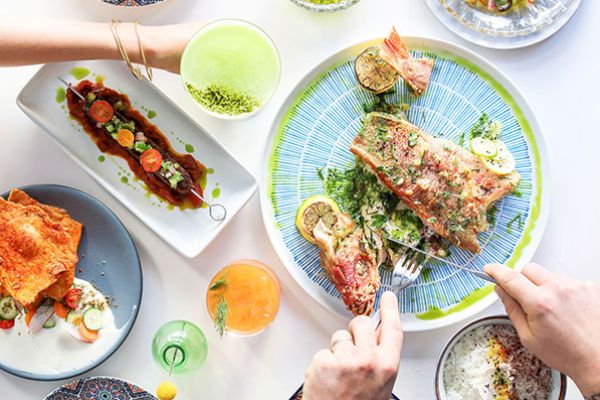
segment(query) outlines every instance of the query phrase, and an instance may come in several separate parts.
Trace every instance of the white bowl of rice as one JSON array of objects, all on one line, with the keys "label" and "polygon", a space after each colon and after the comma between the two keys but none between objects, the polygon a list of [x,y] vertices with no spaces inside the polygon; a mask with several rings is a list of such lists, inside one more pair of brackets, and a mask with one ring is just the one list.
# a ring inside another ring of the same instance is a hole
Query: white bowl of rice
[{"label": "white bowl of rice", "polygon": [[437,363],[435,378],[436,400],[564,400],[566,392],[566,377],[555,370],[548,367],[523,347],[509,318],[505,316],[491,316],[476,320],[462,328],[446,343]]}]

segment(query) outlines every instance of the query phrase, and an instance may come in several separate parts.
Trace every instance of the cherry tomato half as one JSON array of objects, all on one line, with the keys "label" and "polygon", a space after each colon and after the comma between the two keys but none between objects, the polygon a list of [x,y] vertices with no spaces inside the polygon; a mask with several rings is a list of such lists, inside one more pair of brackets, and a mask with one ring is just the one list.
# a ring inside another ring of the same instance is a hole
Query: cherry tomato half
[{"label": "cherry tomato half", "polygon": [[144,171],[152,173],[157,171],[162,167],[163,158],[161,154],[158,150],[154,149],[147,149],[142,155],[140,160]]},{"label": "cherry tomato half", "polygon": [[114,110],[109,102],[102,100],[96,100],[91,106],[89,110],[90,115],[96,122],[101,123],[105,123],[111,120],[114,114]]},{"label": "cherry tomato half", "polygon": [[11,320],[0,320],[0,329],[7,330],[7,329],[11,329],[15,324],[15,320],[13,319]]},{"label": "cherry tomato half", "polygon": [[80,301],[81,291],[80,289],[76,288],[70,288],[67,292],[64,297],[64,301],[67,307],[71,309],[76,309],[78,306]]}]

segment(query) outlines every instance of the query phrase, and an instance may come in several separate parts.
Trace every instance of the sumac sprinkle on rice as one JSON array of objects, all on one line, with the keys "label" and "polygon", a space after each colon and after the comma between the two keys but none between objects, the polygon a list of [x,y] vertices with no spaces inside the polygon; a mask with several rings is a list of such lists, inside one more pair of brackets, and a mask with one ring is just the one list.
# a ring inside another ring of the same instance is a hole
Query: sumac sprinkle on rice
[{"label": "sumac sprinkle on rice", "polygon": [[457,341],[451,350],[444,364],[444,376],[445,398],[451,400],[547,400],[552,390],[552,377],[550,369],[526,349],[522,345],[516,332],[512,326],[503,324],[496,324],[477,328],[469,332]]}]

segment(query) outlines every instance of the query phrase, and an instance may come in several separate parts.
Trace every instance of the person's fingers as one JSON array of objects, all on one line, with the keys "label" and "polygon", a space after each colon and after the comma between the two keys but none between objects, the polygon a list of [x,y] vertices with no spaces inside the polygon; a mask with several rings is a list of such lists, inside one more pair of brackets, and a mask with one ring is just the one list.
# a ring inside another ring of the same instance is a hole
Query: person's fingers
[{"label": "person's fingers", "polygon": [[401,351],[403,339],[403,329],[400,317],[397,297],[391,292],[385,292],[382,296],[380,302],[381,321],[380,330],[381,328],[379,344],[387,353],[394,354],[399,356]]},{"label": "person's fingers", "polygon": [[368,348],[370,347],[375,348],[376,344],[375,330],[371,321],[369,317],[363,316],[358,316],[351,321],[349,325],[349,331],[352,335],[355,345],[360,348]]},{"label": "person's fingers", "polygon": [[527,317],[523,309],[516,300],[511,297],[502,287],[496,285],[496,292],[500,298],[505,308],[507,313],[519,335],[522,339],[531,335],[531,333],[528,322]]},{"label": "person's fingers", "polygon": [[531,264],[526,265],[522,271],[522,274],[526,276],[530,280],[537,285],[542,285],[549,282],[553,280],[552,273],[538,264],[534,263],[529,263]]},{"label": "person's fingers", "polygon": [[330,345],[331,351],[335,353],[342,352],[346,352],[354,347],[354,342],[351,334],[346,330],[338,330],[332,335]]},{"label": "person's fingers", "polygon": [[539,288],[523,274],[515,270],[499,264],[489,264],[484,267],[485,272],[492,276],[502,288],[506,292],[513,298],[518,301],[521,306],[526,309],[538,295],[541,289]]}]

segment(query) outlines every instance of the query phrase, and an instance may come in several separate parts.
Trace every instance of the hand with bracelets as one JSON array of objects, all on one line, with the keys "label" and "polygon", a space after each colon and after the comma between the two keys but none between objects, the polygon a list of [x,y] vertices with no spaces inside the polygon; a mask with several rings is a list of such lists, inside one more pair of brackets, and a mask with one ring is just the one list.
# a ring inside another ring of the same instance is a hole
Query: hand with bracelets
[{"label": "hand with bracelets", "polygon": [[196,31],[203,27],[202,23],[192,23],[157,26],[144,26],[137,23],[123,23],[115,20],[105,23],[39,20],[15,20],[14,18],[0,17],[0,66],[13,66],[66,61],[99,59],[116,60],[123,59],[133,75],[140,79],[143,71],[132,64],[145,65],[146,76],[152,78],[151,67],[178,73],[183,50]]}]

